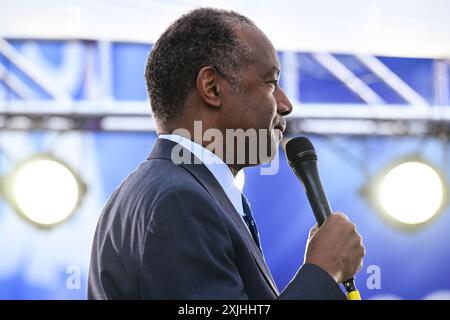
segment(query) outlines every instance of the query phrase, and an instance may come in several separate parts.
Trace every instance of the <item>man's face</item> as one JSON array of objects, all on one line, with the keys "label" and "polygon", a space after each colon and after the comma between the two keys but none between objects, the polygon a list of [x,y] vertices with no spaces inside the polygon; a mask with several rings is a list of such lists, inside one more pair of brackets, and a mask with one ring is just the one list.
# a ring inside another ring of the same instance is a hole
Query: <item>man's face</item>
[{"label": "man's face", "polygon": [[[224,103],[224,111],[223,118],[225,127],[235,129],[240,128],[244,130],[250,129],[254,129],[261,133],[267,133],[266,138],[271,148],[276,147],[282,138],[282,133],[285,129],[285,121],[283,117],[292,111],[292,106],[289,100],[279,85],[280,66],[276,52],[273,46],[265,35],[259,29],[252,27],[245,27],[238,31],[238,36],[242,42],[249,46],[252,50],[256,59],[254,64],[246,66],[242,71],[241,81],[239,85],[237,93],[231,92],[225,96]],[[258,146],[262,136],[258,135]],[[257,148],[259,153],[261,148]]]}]

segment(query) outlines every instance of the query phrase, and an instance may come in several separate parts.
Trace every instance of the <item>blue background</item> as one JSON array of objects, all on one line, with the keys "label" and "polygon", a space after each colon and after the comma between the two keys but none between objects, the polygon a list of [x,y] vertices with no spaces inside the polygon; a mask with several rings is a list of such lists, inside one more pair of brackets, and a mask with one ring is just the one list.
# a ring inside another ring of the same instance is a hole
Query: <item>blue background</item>
[{"label": "blue background", "polygon": [[[16,215],[5,201],[0,200],[0,299],[85,299],[90,249],[94,228],[102,207],[109,195],[148,155],[156,138],[155,133],[131,133],[83,132],[59,134],[52,132],[13,132],[2,130],[0,134],[0,174],[7,174],[16,162],[36,152],[51,152],[68,162],[81,176],[88,188],[87,195],[81,206],[67,222],[50,230],[37,229]],[[333,209],[343,211],[357,226],[364,239],[367,252],[363,268],[357,276],[357,285],[364,298],[378,298],[421,299],[439,291],[450,298],[450,211],[448,207],[427,226],[412,232],[399,229],[378,213],[362,195],[363,186],[387,165],[399,157],[411,154],[419,154],[442,170],[449,182],[450,154],[448,142],[434,138],[388,137],[350,137],[310,136],[319,154],[321,176]],[[287,164],[283,150],[280,151],[280,170],[276,175],[264,176],[257,167],[245,169],[246,181],[244,191],[251,203],[258,225],[267,262],[279,287],[284,288],[302,263],[308,230],[315,222],[300,184]],[[90,42],[73,42],[73,55],[66,55],[67,42],[29,41],[10,40],[12,44],[50,74],[65,79],[64,85],[74,100],[90,99],[93,91],[87,85],[96,79],[100,64],[97,44]],[[143,72],[150,46],[130,43],[114,43],[112,47],[112,98],[121,101],[147,100]],[[338,107],[337,103],[363,103],[360,99],[306,53],[297,53],[299,81],[299,97],[294,97],[303,103],[324,103]],[[431,104],[435,103],[433,95],[433,60],[423,59],[380,57],[382,61]],[[361,78],[389,104],[405,104],[404,100],[350,55],[334,55]],[[48,94],[0,54],[0,63],[11,73],[23,80],[41,101],[50,100]],[[369,289],[367,283],[369,279],[368,266],[379,266],[381,273],[381,289]],[[67,282],[71,275],[68,271],[69,266],[79,267],[82,285],[75,289],[68,288]],[[20,101],[19,97],[12,92],[0,80],[0,100]],[[68,64],[77,64],[79,71],[69,71]],[[278,52],[283,66],[283,52]]]}]

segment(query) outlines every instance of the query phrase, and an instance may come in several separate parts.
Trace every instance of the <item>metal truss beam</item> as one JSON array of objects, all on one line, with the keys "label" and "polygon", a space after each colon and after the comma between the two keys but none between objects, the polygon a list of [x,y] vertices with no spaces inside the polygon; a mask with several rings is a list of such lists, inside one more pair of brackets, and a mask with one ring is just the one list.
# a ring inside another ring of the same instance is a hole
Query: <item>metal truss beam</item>
[{"label": "metal truss beam", "polygon": [[[287,117],[289,133],[294,134],[303,133],[361,135],[450,135],[450,106],[433,107],[422,109],[418,109],[400,105],[378,105],[374,106],[362,105],[335,104],[331,105],[312,104],[294,105],[294,112]],[[121,102],[107,101],[101,102],[81,101],[66,103],[51,101],[11,101],[7,104],[0,104],[0,128],[15,130],[63,130],[125,131],[133,132],[150,131],[155,131],[156,126],[151,116],[149,103],[141,101],[129,102]]]},{"label": "metal truss beam", "polygon": [[10,61],[20,69],[36,83],[42,87],[51,97],[57,100],[67,101],[71,99],[70,95],[66,92],[66,90],[59,85],[45,74],[43,71],[36,67],[36,65],[20,52],[13,47],[9,42],[4,39],[0,37],[0,53],[2,54]]},{"label": "metal truss beam", "polygon": [[377,58],[373,56],[356,55],[356,58],[360,61],[375,74],[388,85],[394,90],[403,98],[413,107],[420,108],[424,108],[429,106],[428,102],[405,82]]},{"label": "metal truss beam", "polygon": [[380,104],[384,103],[384,100],[367,85],[360,79],[349,69],[331,54],[329,53],[316,53],[311,55],[323,66],[332,73],[335,77],[341,81],[351,90],[361,98],[362,100],[371,105]]}]

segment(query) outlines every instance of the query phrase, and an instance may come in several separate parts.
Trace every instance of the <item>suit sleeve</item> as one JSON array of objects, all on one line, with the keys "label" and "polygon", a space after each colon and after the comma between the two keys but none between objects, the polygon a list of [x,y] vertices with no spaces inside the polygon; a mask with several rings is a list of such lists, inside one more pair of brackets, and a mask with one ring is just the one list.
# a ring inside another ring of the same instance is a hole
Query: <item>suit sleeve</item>
[{"label": "suit sleeve", "polygon": [[220,212],[213,199],[206,193],[184,189],[178,189],[169,192],[165,195],[151,208],[150,220],[147,224],[142,253],[140,271],[141,293],[144,298],[153,299],[248,299],[239,273],[233,261],[234,257],[232,243],[227,229],[220,216]]},{"label": "suit sleeve", "polygon": [[313,300],[346,300],[346,297],[339,286],[329,274],[321,268],[312,264],[306,264],[301,267],[296,275],[279,297],[281,299],[294,300],[298,299]]}]

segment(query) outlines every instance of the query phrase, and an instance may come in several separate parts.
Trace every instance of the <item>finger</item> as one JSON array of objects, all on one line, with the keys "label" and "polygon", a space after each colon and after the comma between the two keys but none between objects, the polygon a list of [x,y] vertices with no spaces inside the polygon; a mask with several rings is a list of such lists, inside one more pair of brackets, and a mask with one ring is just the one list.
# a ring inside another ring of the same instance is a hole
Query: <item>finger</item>
[{"label": "finger", "polygon": [[362,259],[361,262],[358,268],[357,273],[362,270],[362,269],[364,265],[364,263]]},{"label": "finger", "polygon": [[339,215],[343,217],[347,220],[349,220],[348,216],[343,213],[339,211],[337,211],[333,214],[338,215]]}]

